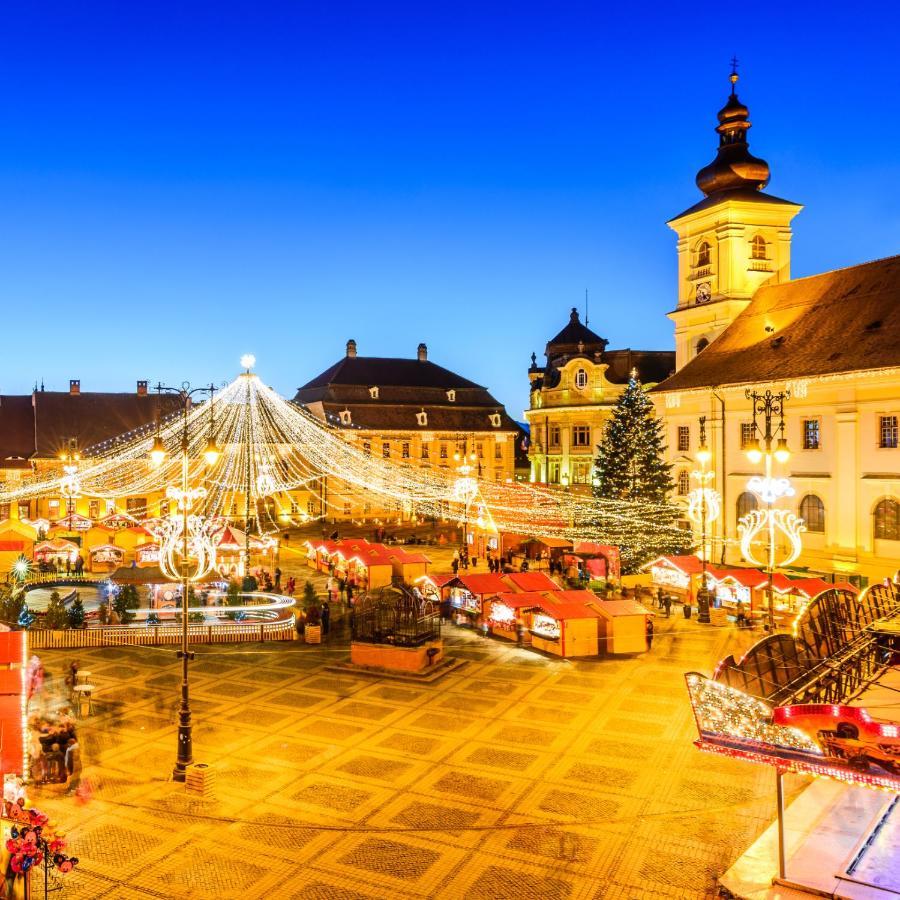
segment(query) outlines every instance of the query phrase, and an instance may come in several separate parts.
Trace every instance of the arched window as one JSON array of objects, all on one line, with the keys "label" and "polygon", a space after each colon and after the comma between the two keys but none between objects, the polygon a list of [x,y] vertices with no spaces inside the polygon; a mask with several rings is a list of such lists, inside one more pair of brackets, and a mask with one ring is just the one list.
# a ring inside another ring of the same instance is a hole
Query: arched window
[{"label": "arched window", "polygon": [[702,337],[697,341],[696,348],[696,353],[697,355],[705,349],[709,344],[708,338]]},{"label": "arched window", "polygon": [[738,497],[736,505],[737,519],[739,520],[748,513],[758,508],[758,502],[756,496],[749,492],[743,492]]},{"label": "arched window", "polygon": [[874,539],[900,541],[900,504],[897,500],[890,498],[884,498],[876,506],[874,512]]},{"label": "arched window", "polygon": [[697,267],[705,267],[710,265],[711,257],[711,248],[708,242],[702,241],[697,248]]},{"label": "arched window", "polygon": [[751,243],[752,257],[753,260],[767,260],[767,245],[765,240],[762,236],[758,235],[753,238]]},{"label": "arched window", "polygon": [[588,376],[586,370],[579,368],[575,374],[575,385],[577,389],[582,390],[587,386],[588,380]]},{"label": "arched window", "polygon": [[686,470],[681,470],[678,475],[677,490],[679,496],[687,496],[690,490],[690,473]]},{"label": "arched window", "polygon": [[804,520],[808,532],[813,533],[824,533],[825,529],[825,511],[823,502],[817,495],[810,494],[803,497],[799,505],[799,515]]}]

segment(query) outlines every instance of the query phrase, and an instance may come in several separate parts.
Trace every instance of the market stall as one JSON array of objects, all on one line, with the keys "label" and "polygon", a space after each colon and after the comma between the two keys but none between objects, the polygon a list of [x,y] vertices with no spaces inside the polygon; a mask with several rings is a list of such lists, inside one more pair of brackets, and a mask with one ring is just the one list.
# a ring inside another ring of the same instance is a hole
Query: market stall
[{"label": "market stall", "polygon": [[549,594],[545,594],[532,615],[530,630],[533,648],[564,658],[598,655],[599,622],[600,615],[593,606],[588,606],[585,601],[596,603],[597,599],[590,591],[568,591],[557,593],[587,595],[585,600],[565,600],[558,602]]},{"label": "market stall", "polygon": [[138,567],[156,566],[159,562],[160,554],[160,544],[156,541],[149,541],[139,545],[135,549],[135,562]]},{"label": "market stall", "polygon": [[531,644],[532,611],[545,599],[541,592],[508,592],[486,598],[484,602],[484,614],[492,636],[516,642],[521,634],[523,644]]},{"label": "market stall", "polygon": [[443,589],[450,602],[451,611],[455,611],[455,624],[473,626],[482,623],[485,597],[492,596],[509,591],[509,587],[499,575],[491,573],[459,574],[446,583]]},{"label": "market stall", "polygon": [[765,589],[769,579],[766,574],[756,569],[723,569],[707,566],[707,588],[713,592],[715,606],[723,608],[732,613],[740,603],[748,615],[766,607],[766,596]]},{"label": "market stall", "polygon": [[647,621],[653,614],[636,601],[629,599],[617,599],[619,600],[598,601],[594,607],[599,614],[600,648],[609,654],[627,654],[640,653],[647,650]]},{"label": "market stall", "polygon": [[18,558],[23,555],[27,557],[32,556],[34,545],[37,539],[37,530],[30,524],[13,519],[8,519],[0,523],[0,575],[10,571]]},{"label": "market stall", "polygon": [[571,554],[578,557],[582,560],[591,580],[609,580],[618,581],[621,575],[621,567],[620,550],[616,546],[583,541],[575,541]]},{"label": "market stall", "polygon": [[105,544],[92,547],[88,550],[89,570],[94,573],[110,572],[121,566],[124,560],[124,550],[120,547],[110,544]]},{"label": "market stall", "polygon": [[652,588],[656,591],[661,589],[663,594],[674,597],[677,601],[687,604],[693,604],[700,585],[703,563],[699,557],[691,555],[671,555],[659,557],[643,567],[650,570]]},{"label": "market stall", "polygon": [[56,569],[64,569],[68,560],[69,565],[73,567],[80,551],[78,544],[62,538],[56,538],[51,540],[45,540],[35,545],[33,553],[35,563],[39,566],[49,566]]}]

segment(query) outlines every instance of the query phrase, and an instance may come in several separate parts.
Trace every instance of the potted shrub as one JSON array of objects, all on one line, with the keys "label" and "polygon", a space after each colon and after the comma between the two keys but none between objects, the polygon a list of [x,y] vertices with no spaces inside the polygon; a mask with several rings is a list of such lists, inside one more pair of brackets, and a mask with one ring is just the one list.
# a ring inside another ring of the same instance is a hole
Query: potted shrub
[{"label": "potted shrub", "polygon": [[321,643],[321,621],[319,604],[314,585],[311,581],[307,581],[304,587],[303,602],[305,617],[304,637],[307,643]]}]

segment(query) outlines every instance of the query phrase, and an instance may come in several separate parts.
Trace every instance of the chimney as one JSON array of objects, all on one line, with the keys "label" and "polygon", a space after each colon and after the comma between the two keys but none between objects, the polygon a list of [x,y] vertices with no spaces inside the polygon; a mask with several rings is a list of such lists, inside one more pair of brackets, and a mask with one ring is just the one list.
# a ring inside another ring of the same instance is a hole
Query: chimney
[{"label": "chimney", "polygon": [[137,396],[148,396],[148,382],[145,380],[137,380]]},{"label": "chimney", "polygon": [[424,343],[419,343],[417,350],[417,355],[418,361],[422,362],[427,361],[427,345]]},{"label": "chimney", "polygon": [[352,339],[347,341],[346,348],[346,358],[355,358],[357,355],[357,348],[356,341]]},{"label": "chimney", "polygon": [[70,382],[70,387],[69,391],[70,395],[80,395],[80,380],[76,379],[72,379]]}]

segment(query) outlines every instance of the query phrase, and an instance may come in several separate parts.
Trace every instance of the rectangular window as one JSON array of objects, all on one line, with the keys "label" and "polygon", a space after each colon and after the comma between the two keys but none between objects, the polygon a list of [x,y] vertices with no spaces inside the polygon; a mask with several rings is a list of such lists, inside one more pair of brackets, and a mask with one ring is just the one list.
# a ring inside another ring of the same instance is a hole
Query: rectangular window
[{"label": "rectangular window", "polygon": [[10,518],[11,507],[11,503],[2,503],[0,506],[0,521],[5,521]]},{"label": "rectangular window", "polygon": [[681,470],[678,475],[677,488],[677,492],[679,496],[687,496],[690,490],[690,474],[685,470]]},{"label": "rectangular window", "polygon": [[351,514],[351,505],[350,501],[344,501],[343,508],[343,515],[349,517]]},{"label": "rectangular window", "polygon": [[382,445],[382,454],[383,458],[390,458],[390,443],[385,441]]},{"label": "rectangular window", "polygon": [[484,455],[484,448],[483,443],[476,443],[477,459],[483,459]]},{"label": "rectangular window", "polygon": [[410,446],[409,442],[403,442],[401,445],[401,458],[406,459],[410,459]]},{"label": "rectangular window", "polygon": [[18,515],[20,520],[25,520],[30,519],[30,502],[26,501],[18,504]]},{"label": "rectangular window", "polygon": [[560,484],[560,463],[557,461],[551,461],[549,465],[549,476],[548,481],[552,484]]},{"label": "rectangular window", "polygon": [[677,447],[678,451],[686,452],[690,450],[690,427],[686,425],[679,425],[677,429]]},{"label": "rectangular window", "polygon": [[559,425],[549,425],[548,443],[550,448],[557,448],[560,446],[561,434],[561,430]]},{"label": "rectangular window", "polygon": [[100,515],[100,500],[90,500],[89,503],[88,513],[89,517],[93,520],[99,519]]},{"label": "rectangular window", "polygon": [[590,446],[590,427],[579,425],[572,428],[572,441],[573,447],[586,447]]},{"label": "rectangular window", "polygon": [[368,455],[371,455],[371,442],[365,441],[362,446],[363,446],[363,452]]},{"label": "rectangular window", "polygon": [[812,419],[802,419],[802,445],[804,450],[816,450],[820,449],[820,422],[817,417]]},{"label": "rectangular window", "polygon": [[573,462],[572,477],[573,484],[587,484],[589,479],[591,463],[585,460],[581,460]]},{"label": "rectangular window", "polygon": [[310,498],[307,503],[307,514],[310,516],[315,516],[317,512],[316,502]]},{"label": "rectangular window", "polygon": [[503,446],[499,443],[495,443],[494,448],[494,460],[502,460],[503,454],[502,455]]},{"label": "rectangular window", "polygon": [[755,440],[755,434],[753,422],[744,422],[740,424],[740,445],[742,450],[746,450]]},{"label": "rectangular window", "polygon": [[421,446],[421,458],[426,460],[429,459],[430,451],[429,444],[423,443]]},{"label": "rectangular window", "polygon": [[879,441],[880,448],[887,448],[896,449],[898,446],[898,415],[888,415],[886,416],[880,416]]},{"label": "rectangular window", "polygon": [[291,500],[290,505],[290,514],[295,517],[299,511],[297,502],[295,500]]},{"label": "rectangular window", "polygon": [[448,459],[448,453],[447,444],[443,443],[440,444],[439,457],[441,459]]},{"label": "rectangular window", "polygon": [[146,515],[147,504],[146,503],[146,498],[140,497],[130,497],[126,499],[126,512],[134,518],[144,518]]},{"label": "rectangular window", "polygon": [[48,502],[48,516],[51,521],[58,519],[60,512],[60,499],[50,499]]}]

